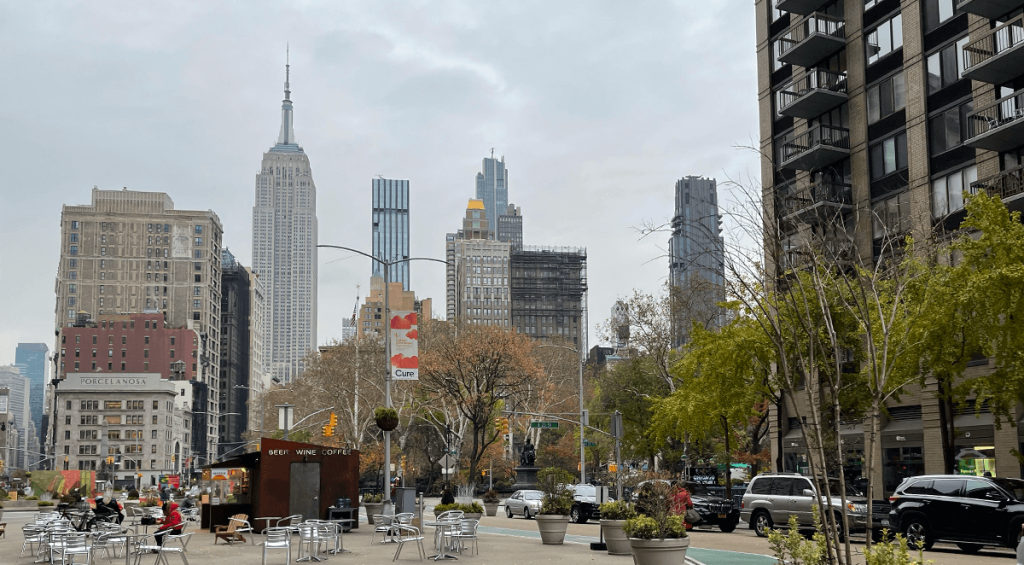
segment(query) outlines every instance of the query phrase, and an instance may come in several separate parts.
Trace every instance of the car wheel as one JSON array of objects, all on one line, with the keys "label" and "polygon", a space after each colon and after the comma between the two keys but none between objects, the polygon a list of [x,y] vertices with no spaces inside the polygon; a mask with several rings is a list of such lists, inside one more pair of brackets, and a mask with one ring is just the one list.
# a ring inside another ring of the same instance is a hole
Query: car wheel
[{"label": "car wheel", "polygon": [[765,511],[758,511],[753,518],[753,522],[755,533],[760,537],[767,537],[769,531],[773,526],[773,522],[769,514]]},{"label": "car wheel", "polygon": [[737,526],[738,522],[736,521],[728,521],[720,524],[719,525],[720,530],[724,533],[729,533],[735,530]]},{"label": "car wheel", "polygon": [[524,510],[524,519],[528,519],[527,520],[531,518],[529,507],[525,507]]},{"label": "car wheel", "polygon": [[838,531],[838,540],[842,543],[845,539],[845,531],[841,514],[834,514],[834,522]]},{"label": "car wheel", "polygon": [[570,511],[570,521],[577,524],[581,523],[581,514],[580,510],[578,506],[573,506]]},{"label": "car wheel", "polygon": [[931,548],[934,542],[927,525],[924,520],[916,516],[911,516],[901,520],[903,532],[910,546],[915,549],[920,548],[927,550]]},{"label": "car wheel", "polygon": [[1024,520],[1018,519],[1012,522],[1010,526],[1007,538],[1007,546],[1013,549],[1017,548],[1022,538],[1022,524],[1024,524]]},{"label": "car wheel", "polygon": [[506,505],[505,508],[506,517],[508,518],[512,518],[513,517],[513,513],[510,507],[511,506]]},{"label": "car wheel", "polygon": [[964,552],[968,554],[974,554],[979,552],[983,548],[983,544],[965,543],[957,543],[957,546]]}]

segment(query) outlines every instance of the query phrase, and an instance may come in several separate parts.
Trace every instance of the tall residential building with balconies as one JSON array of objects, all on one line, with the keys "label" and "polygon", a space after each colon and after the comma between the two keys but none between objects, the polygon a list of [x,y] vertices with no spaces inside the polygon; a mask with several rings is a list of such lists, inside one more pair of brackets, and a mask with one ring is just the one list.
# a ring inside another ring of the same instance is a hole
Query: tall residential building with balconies
[{"label": "tall residential building with balconies", "polygon": [[[1011,209],[1024,209],[1024,0],[756,0],[756,18],[764,216],[782,241],[777,253],[769,253],[766,262],[776,268],[798,268],[806,263],[810,245],[842,261],[879,258],[884,240],[910,234],[920,242],[955,229],[964,217],[964,194],[985,190],[1000,196]],[[883,488],[889,494],[905,475],[943,472],[937,399],[929,393],[915,393],[888,408],[891,421],[882,428]],[[972,406],[967,416],[955,416],[959,443],[985,455],[972,469],[988,470],[997,476],[1020,476],[1020,465],[1009,451],[1019,449],[1024,436],[1018,428],[995,429],[985,406]],[[802,453],[797,420],[783,403],[781,419],[790,429],[773,430],[773,461],[783,458],[785,470],[797,470]],[[857,460],[856,445],[864,431],[849,427],[849,461]],[[971,371],[989,370],[983,361]]]},{"label": "tall residential building with balconies", "polygon": [[718,304],[725,301],[724,272],[724,242],[721,232],[722,219],[719,212],[716,179],[688,175],[675,183],[675,211],[672,223],[672,235],[669,241],[670,275],[673,297],[672,306],[674,327],[673,344],[677,346],[685,342],[694,323],[698,323],[709,329],[724,326],[725,312]]},{"label": "tall residential building with balconies", "polygon": [[468,203],[462,229],[455,233],[448,234],[446,243],[447,281],[446,311],[448,320],[459,319],[467,323],[508,327],[511,322],[511,308],[509,284],[511,243],[496,241],[486,213],[484,201],[472,198]]},{"label": "tall residential building with balconies", "polygon": [[311,175],[309,160],[302,147],[297,144],[293,128],[293,107],[290,99],[289,68],[287,64],[281,128],[277,144],[264,154],[260,172],[256,175],[253,214],[253,271],[261,277],[266,293],[266,311],[263,341],[265,361],[272,376],[287,384],[303,370],[303,357],[317,347],[317,259],[318,223],[316,213],[316,188]]},{"label": "tall residential building with balconies", "polygon": [[[372,256],[388,262],[410,258],[409,180],[372,179]],[[388,266],[388,282],[401,282],[403,290],[410,291],[410,261],[404,261]],[[383,277],[383,265],[372,260],[372,275]]]},{"label": "tall residential building with balconies", "polygon": [[483,158],[482,172],[476,174],[476,199],[483,201],[487,221],[493,230],[498,226],[498,215],[505,213],[508,206],[508,171],[505,166],[504,157],[500,159],[494,159],[492,150],[491,158]]}]

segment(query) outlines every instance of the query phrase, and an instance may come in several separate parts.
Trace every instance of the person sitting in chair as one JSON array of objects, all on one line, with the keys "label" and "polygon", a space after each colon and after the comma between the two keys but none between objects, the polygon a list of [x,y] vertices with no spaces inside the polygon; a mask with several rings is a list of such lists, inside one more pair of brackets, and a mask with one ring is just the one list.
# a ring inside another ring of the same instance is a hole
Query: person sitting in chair
[{"label": "person sitting in chair", "polygon": [[183,518],[181,514],[178,510],[178,504],[171,502],[169,512],[166,516],[158,521],[159,527],[154,535],[154,537],[158,545],[163,546],[167,534],[179,535],[183,526]]}]

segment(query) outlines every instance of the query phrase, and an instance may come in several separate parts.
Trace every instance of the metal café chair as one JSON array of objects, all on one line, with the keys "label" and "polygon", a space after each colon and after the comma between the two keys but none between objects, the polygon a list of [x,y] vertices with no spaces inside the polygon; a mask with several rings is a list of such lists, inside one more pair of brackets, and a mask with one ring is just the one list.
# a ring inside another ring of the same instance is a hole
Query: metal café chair
[{"label": "metal caf\u00e9 chair", "polygon": [[30,524],[22,527],[23,535],[23,545],[19,557],[23,557],[27,548],[32,556],[37,554],[41,546],[46,543],[47,537],[46,529],[43,525],[35,524]]},{"label": "metal caf\u00e9 chair", "polygon": [[105,552],[109,562],[112,559],[110,549],[113,545],[110,540],[111,532],[99,530],[100,532],[94,539],[90,548],[90,562],[94,554],[101,552]]},{"label": "metal caf\u00e9 chair", "polygon": [[74,557],[77,555],[85,555],[87,564],[91,563],[91,550],[87,542],[87,538],[89,534],[83,532],[65,533],[63,543],[61,554],[61,564],[67,565],[69,556],[71,558],[70,563],[75,564]]},{"label": "metal caf\u00e9 chair", "polygon": [[263,546],[262,559],[262,565],[266,565],[267,551],[274,549],[282,549],[286,550],[286,565],[290,565],[290,552],[291,530],[286,527],[272,527],[265,530],[265,540],[258,545]]},{"label": "metal caf\u00e9 chair", "polygon": [[460,521],[460,528],[452,533],[453,542],[457,544],[458,551],[461,553],[464,548],[467,541],[471,541],[477,555],[479,554],[477,532],[479,524],[479,520],[473,519],[465,519]]},{"label": "metal caf\u00e9 chair", "polygon": [[335,523],[328,520],[309,520],[306,522],[317,526],[320,545],[324,548],[320,551],[337,553],[341,534],[339,526]]},{"label": "metal caf\u00e9 chair", "polygon": [[398,545],[393,561],[397,560],[406,542],[415,542],[418,549],[420,560],[426,559],[427,555],[423,545],[423,536],[418,528],[408,525],[399,523],[394,526],[395,531],[394,538]]},{"label": "metal caf\u00e9 chair", "polygon": [[[320,544],[317,525],[308,523],[302,523],[297,526],[299,535],[299,543],[298,552],[299,556],[295,562],[323,561],[324,560],[317,555]],[[303,555],[303,546],[307,549],[305,557]]]},{"label": "metal caf\u00e9 chair", "polygon": [[[165,537],[163,545],[159,547],[158,551],[157,564],[162,562],[166,565],[169,565],[166,554],[170,553],[179,555],[185,565],[189,565],[186,556],[186,548],[188,540],[193,535],[191,532],[187,534],[169,534]],[[177,543],[178,547],[173,547],[173,543]]]},{"label": "metal caf\u00e9 chair", "polygon": [[373,516],[375,528],[371,537],[371,545],[374,541],[377,533],[382,533],[384,538],[381,543],[387,543],[393,531],[393,527],[395,524],[394,516],[388,515],[377,514]]},{"label": "metal caf\u00e9 chair", "polygon": [[285,517],[277,521],[276,526],[279,527],[285,527],[289,529],[293,534],[297,532],[297,526],[302,523],[303,519],[303,515],[296,515],[298,514]]}]

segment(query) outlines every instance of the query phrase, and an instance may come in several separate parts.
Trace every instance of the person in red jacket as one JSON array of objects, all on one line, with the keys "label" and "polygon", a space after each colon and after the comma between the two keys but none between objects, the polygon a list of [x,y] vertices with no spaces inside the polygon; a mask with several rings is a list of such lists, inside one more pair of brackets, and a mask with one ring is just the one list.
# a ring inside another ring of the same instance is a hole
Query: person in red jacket
[{"label": "person in red jacket", "polygon": [[158,545],[162,546],[167,535],[170,534],[180,533],[183,523],[183,519],[181,514],[178,510],[178,504],[172,502],[170,505],[170,512],[163,518],[158,521],[160,526],[154,535],[156,541]]}]

